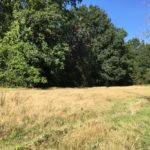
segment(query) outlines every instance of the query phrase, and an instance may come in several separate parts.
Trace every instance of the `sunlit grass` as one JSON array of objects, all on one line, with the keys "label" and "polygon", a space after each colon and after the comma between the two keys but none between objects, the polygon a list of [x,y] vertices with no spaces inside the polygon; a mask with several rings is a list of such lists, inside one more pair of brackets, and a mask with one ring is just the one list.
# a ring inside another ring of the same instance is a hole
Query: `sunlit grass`
[{"label": "sunlit grass", "polygon": [[64,89],[55,89],[55,88],[46,90],[32,89],[0,89],[0,149],[4,150],[23,149],[40,150],[55,149],[64,150],[68,149],[79,150],[120,150],[150,150],[150,104],[149,100],[150,94],[150,86],[134,86],[132,87],[91,88],[79,89],[76,88],[72,89],[68,88]]}]

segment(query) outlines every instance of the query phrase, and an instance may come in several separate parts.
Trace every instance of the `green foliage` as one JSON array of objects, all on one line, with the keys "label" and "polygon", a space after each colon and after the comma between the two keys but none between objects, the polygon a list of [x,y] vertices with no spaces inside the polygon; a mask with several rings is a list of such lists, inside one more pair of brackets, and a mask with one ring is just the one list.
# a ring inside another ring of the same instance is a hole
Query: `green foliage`
[{"label": "green foliage", "polygon": [[[70,53],[66,65],[66,72],[64,76],[67,76],[67,79],[72,82],[67,84],[78,86],[76,85],[105,85],[125,84],[124,81],[128,75],[127,70],[128,66],[127,57],[128,50],[126,49],[124,41],[124,37],[126,36],[126,32],[124,30],[115,28],[108,17],[104,11],[99,8],[95,6],[90,6],[88,9],[86,6],[82,6],[77,9],[71,10],[72,16],[70,20],[69,24],[71,35],[66,40],[69,41],[70,49]],[[72,68],[69,67],[72,66]]]},{"label": "green foliage", "polygon": [[3,37],[5,32],[9,30],[8,29],[10,25],[13,18],[12,12],[13,14],[14,1],[6,0],[1,0],[0,3],[0,38]]},{"label": "green foliage", "polygon": [[0,2],[0,61],[0,85],[15,86],[74,86],[117,85],[140,84],[150,82],[149,73],[150,75],[150,63],[148,60],[150,55],[149,50],[150,45],[142,43],[137,39],[130,40],[129,42],[125,43],[124,39],[127,34],[123,29],[116,28],[103,10],[96,6],[84,6],[77,7],[78,2],[79,4],[83,0],[23,0],[13,1],[5,0]]},{"label": "green foliage", "polygon": [[131,40],[127,43],[129,51],[130,59],[132,63],[132,72],[131,76],[132,78],[133,84],[149,84],[150,82],[150,72],[149,74],[150,66],[150,59],[149,61],[150,53],[150,45],[148,44],[143,43],[145,42],[141,42],[137,39],[133,39]]},{"label": "green foliage", "polygon": [[40,83],[45,83],[46,81],[45,77],[41,77],[40,69],[41,71],[41,69],[31,65],[30,62],[35,60],[34,59],[34,57],[31,61],[30,57],[34,55],[35,58],[36,47],[33,45],[29,43],[26,43],[20,40],[19,37],[19,31],[18,33],[19,27],[17,22],[13,22],[15,23],[12,26],[12,30],[11,30],[8,32],[6,34],[3,40],[1,40],[0,47],[0,77],[1,85],[4,86],[20,86],[31,87]]}]

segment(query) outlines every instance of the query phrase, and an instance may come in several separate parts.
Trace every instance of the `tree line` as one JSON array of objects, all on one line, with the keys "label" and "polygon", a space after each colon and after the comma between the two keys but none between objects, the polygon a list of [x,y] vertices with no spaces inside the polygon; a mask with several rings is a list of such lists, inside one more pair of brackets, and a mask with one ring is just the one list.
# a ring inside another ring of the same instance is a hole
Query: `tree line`
[{"label": "tree line", "polygon": [[136,38],[130,40],[126,42],[125,39],[127,32],[123,29],[117,28],[111,21],[106,12],[97,6],[90,6],[88,7],[84,5],[79,6],[76,4],[81,3],[81,0],[0,0],[0,86],[17,87],[19,86],[24,87],[38,87],[61,86],[65,87],[84,86],[108,86],[121,85],[144,84],[150,84],[150,45],[143,42]]}]

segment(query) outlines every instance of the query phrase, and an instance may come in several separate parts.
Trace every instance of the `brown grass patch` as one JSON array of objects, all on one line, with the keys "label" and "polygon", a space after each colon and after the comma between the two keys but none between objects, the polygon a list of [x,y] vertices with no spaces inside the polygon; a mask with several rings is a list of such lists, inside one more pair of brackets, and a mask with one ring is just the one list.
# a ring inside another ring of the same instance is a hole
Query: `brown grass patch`
[{"label": "brown grass patch", "polygon": [[[7,138],[14,133],[19,130],[19,133],[23,132],[21,137],[23,140],[28,142],[28,139],[32,139],[35,142],[39,135],[44,135],[49,131],[63,128],[67,128],[68,131],[63,134],[63,139],[59,139],[60,135],[56,134],[54,140],[56,139],[60,142],[56,147],[60,145],[64,145],[64,149],[68,148],[78,149],[79,147],[84,148],[91,148],[85,146],[87,142],[95,139],[101,141],[106,140],[100,144],[95,144],[97,148],[102,149],[110,149],[110,145],[112,146],[112,150],[127,149],[126,145],[129,145],[129,140],[133,140],[132,145],[129,146],[130,148],[135,149],[134,142],[138,141],[138,137],[135,137],[129,134],[133,133],[126,133],[121,130],[117,132],[112,130],[109,124],[100,120],[103,112],[107,111],[111,106],[111,104],[117,100],[126,100],[141,96],[150,101],[150,87],[142,86],[132,86],[130,87],[100,87],[79,89],[75,88],[74,89],[68,88],[64,89],[54,88],[45,90],[35,89],[8,89],[0,88],[0,93],[0,150],[2,141]],[[129,110],[131,114],[135,114],[141,107],[141,103],[130,104]],[[92,120],[98,120],[98,123],[92,124]],[[94,141],[95,143],[99,143],[98,141]],[[15,147],[14,143],[11,144]],[[55,146],[54,142],[52,145]],[[119,142],[120,144],[116,143]]]}]

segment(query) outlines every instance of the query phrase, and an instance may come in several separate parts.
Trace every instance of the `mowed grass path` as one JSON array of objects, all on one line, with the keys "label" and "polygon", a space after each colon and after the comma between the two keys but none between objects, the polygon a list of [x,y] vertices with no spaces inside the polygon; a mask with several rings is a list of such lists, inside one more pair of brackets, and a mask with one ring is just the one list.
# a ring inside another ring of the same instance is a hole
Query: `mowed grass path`
[{"label": "mowed grass path", "polygon": [[0,150],[78,150],[150,150],[150,86],[133,86],[131,87],[105,87],[85,88],[81,89],[75,88],[67,88],[61,89],[57,88],[53,88],[45,90],[35,89],[6,89],[0,88]]}]

